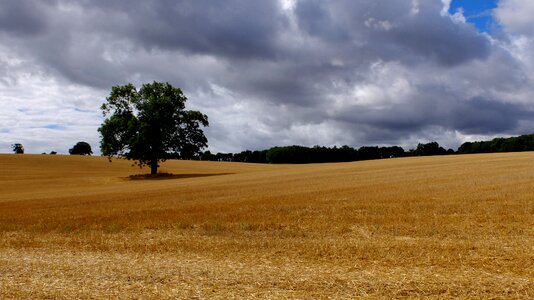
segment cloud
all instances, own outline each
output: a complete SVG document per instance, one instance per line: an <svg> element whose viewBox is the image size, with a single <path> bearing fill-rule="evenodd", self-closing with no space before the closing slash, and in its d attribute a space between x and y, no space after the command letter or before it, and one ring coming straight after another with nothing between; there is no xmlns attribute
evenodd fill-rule
<svg viewBox="0 0 534 300"><path fill-rule="evenodd" d="M467 138L525 133L534 128L529 121L533 112L534 80L533 33L527 17L533 6L523 1L502 0L494 13L504 31L494 36L479 32L458 13L448 14L449 1L382 0L354 1L285 0L280 2L259 0L134 2L125 0L105 1L50 1L10 0L0 2L0 104L6 107L0 114L0 151L8 152L10 143L22 141L30 152L67 149L80 140L87 140L96 150L99 140L97 129L102 120L99 108L112 86L131 82L137 85L155 80L168 82L183 89L189 99L188 107L208 113L211 127L206 130L212 151L236 151L267 148L276 145L300 144L341 145L399 144L407 147L419 141L438 140L454 148Z"/></svg>
<svg viewBox="0 0 534 300"><path fill-rule="evenodd" d="M471 25L456 22L448 15L444 15L440 12L444 5L436 1L416 2L417 14L414 14L414 1L360 1L356 2L346 0L332 3L321 1L299 1L296 10L300 26L304 32L320 40L338 46L351 47L347 49L352 55L360 56L364 60L375 59L402 61L408 64L412 64L422 61L433 61L447 66L460 64L475 59L484 59L489 53L489 42L484 36L476 32L475 28Z"/></svg>
<svg viewBox="0 0 534 300"><path fill-rule="evenodd" d="M505 27L508 32L515 34L524 34L532 36L534 33L534 23L532 16L534 13L534 2L530 1L516 0L500 0L498 7L494 12L496 17Z"/></svg>
<svg viewBox="0 0 534 300"><path fill-rule="evenodd" d="M27 36L38 35L46 30L47 22L46 18L38 12L42 6L40 1L31 2L29 1L5 0L0 7L0 32L5 32L22 36Z"/></svg>

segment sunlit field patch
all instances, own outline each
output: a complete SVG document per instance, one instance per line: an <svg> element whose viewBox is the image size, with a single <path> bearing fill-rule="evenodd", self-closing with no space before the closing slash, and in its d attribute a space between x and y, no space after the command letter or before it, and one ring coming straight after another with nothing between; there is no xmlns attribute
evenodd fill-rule
<svg viewBox="0 0 534 300"><path fill-rule="evenodd" d="M272 165L187 161L169 161L162 164L161 172L168 174L154 178L143 175L149 170L142 170L123 160L109 161L102 157L23 155L0 155L0 298L111 298L300 298L415 297L532 298L534 292L534 153L521 153L392 159L349 163L305 165Z"/></svg>

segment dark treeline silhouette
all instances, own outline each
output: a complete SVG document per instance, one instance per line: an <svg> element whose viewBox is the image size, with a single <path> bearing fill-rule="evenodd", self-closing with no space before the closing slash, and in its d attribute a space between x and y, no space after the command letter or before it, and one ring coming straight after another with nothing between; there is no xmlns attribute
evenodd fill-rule
<svg viewBox="0 0 534 300"><path fill-rule="evenodd" d="M505 138L496 138L490 141L466 142L460 146L457 152L460 154L487 153L504 152L511 152L534 151L534 133L529 135L523 135L515 137Z"/></svg>
<svg viewBox="0 0 534 300"><path fill-rule="evenodd" d="M406 151L402 148L398 146L385 147L371 146L366 146L356 149L348 146L336 147L326 147L316 146L312 147L296 146L273 147L267 150L257 151L253 151L247 150L240 153L221 153L213 154L207 150L198 158L202 160L261 163L278 163L299 164L312 163L343 162L389 158L415 156L425 156L459 154L509 152L534 151L534 134L507 138L497 138L490 141L467 142L461 145L456 153L452 148L447 150L440 146L437 142L423 143L418 144L416 148Z"/></svg>
<svg viewBox="0 0 534 300"><path fill-rule="evenodd" d="M82 141L80 141L73 146L73 148L69 149L69 153L72 155L89 155L89 156L93 153L91 147L89 143Z"/></svg>
<svg viewBox="0 0 534 300"><path fill-rule="evenodd" d="M459 154L534 151L534 134L505 138L496 138L490 141L467 142L461 145L456 152L452 149L446 150L436 142L432 142L424 144L420 143L416 148L405 151L402 147L396 146L385 147L373 146L365 146L358 149L347 146L337 147L324 147L320 146L308 147L292 145L292 146L274 147L266 150L256 151L245 150L239 153L220 153L212 154L209 150L198 155L187 156L183 155L168 157L175 159L238 162L257 163L268 163L279 164L283 163L292 164L343 162L415 156L425 156ZM78 146L87 146L85 153L91 155L90 145L84 142L80 142L68 151L72 154L79 154L72 150ZM14 153L24 154L24 147L18 143L12 145ZM50 154L57 154L53 150Z"/></svg>
<svg viewBox="0 0 534 300"><path fill-rule="evenodd" d="M14 144L12 144L12 149L15 154L24 154L24 146L22 144L18 143Z"/></svg>
<svg viewBox="0 0 534 300"><path fill-rule="evenodd" d="M296 146L273 147L267 150L257 151L252 151L248 150L240 153L221 153L213 154L209 151L204 152L200 158L201 160L243 162L258 163L269 163L278 164L282 163L293 164L320 163L335 162L343 162L378 159L411 156L443 155L453 153L453 149L448 151L443 148L436 142L425 144L419 144L417 148L406 152L403 148L396 146L387 147L367 146L356 149L348 146L336 147L328 147L316 146L312 147Z"/></svg>
<svg viewBox="0 0 534 300"><path fill-rule="evenodd" d="M446 150L442 147L436 142L429 142L431 143L423 144L419 143L416 149L411 151L412 156L427 156L438 155L455 154L454 150L450 149Z"/></svg>
<svg viewBox="0 0 534 300"><path fill-rule="evenodd" d="M347 146L344 146L340 148L335 147L331 148L316 146L311 148L300 146L290 146L286 147L274 147L268 150L266 154L266 161L269 163L309 163L332 162L343 162L356 160L358 155L358 151Z"/></svg>

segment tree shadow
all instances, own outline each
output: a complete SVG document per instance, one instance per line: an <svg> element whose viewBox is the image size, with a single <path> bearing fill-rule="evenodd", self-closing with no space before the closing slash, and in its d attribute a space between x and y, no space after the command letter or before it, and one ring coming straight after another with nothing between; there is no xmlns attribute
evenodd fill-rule
<svg viewBox="0 0 534 300"><path fill-rule="evenodd" d="M218 176L235 174L233 173L213 173L195 174L197 173L189 174L183 174L163 173L159 173L154 175L148 174L141 174L131 175L125 179L130 180L164 180L183 179L190 178L205 177Z"/></svg>

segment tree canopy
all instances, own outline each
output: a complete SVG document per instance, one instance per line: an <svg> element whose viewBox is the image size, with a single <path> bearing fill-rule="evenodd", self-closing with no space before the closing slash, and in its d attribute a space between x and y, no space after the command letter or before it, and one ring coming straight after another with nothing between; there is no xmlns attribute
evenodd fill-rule
<svg viewBox="0 0 534 300"><path fill-rule="evenodd" d="M461 145L458 150L458 153L464 154L477 153L511 152L534 151L534 134L527 135L523 135L514 137L504 138L496 138L490 141L485 141L467 142Z"/></svg>
<svg viewBox="0 0 534 300"><path fill-rule="evenodd" d="M419 143L416 149L414 150L413 155L418 156L444 155L448 152L436 142L431 142L425 144Z"/></svg>
<svg viewBox="0 0 534 300"><path fill-rule="evenodd" d="M89 143L82 141L80 141L73 146L73 148L69 149L69 153L72 155L90 155L93 153L91 147Z"/></svg>
<svg viewBox="0 0 534 300"><path fill-rule="evenodd" d="M112 87L110 95L102 106L103 113L106 118L99 130L101 137L100 145L102 154L110 157L114 156L134 160L140 166L150 166L152 175L157 173L158 163L173 158L191 159L198 157L207 145L207 140L201 127L209 125L207 116L198 111L185 110L185 103L187 99L179 88L174 87L168 83L153 82L149 84L144 84L139 90L132 84Z"/></svg>
<svg viewBox="0 0 534 300"><path fill-rule="evenodd" d="M209 151L204 152L200 159L202 160L244 162L257 163L271 163L276 164L280 163L293 164L315 163L338 162L343 162L374 159L400 157L408 155L403 148L397 146L387 147L361 147L359 150L346 145L341 147L329 147L319 146L309 147L293 145L294 146L273 147L269 149L252 151L248 150L237 153L219 153L213 154Z"/></svg>
<svg viewBox="0 0 534 300"><path fill-rule="evenodd" d="M24 147L23 145L19 143L14 143L16 144L12 144L12 149L15 154L24 154Z"/></svg>

